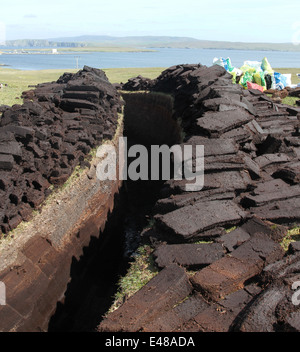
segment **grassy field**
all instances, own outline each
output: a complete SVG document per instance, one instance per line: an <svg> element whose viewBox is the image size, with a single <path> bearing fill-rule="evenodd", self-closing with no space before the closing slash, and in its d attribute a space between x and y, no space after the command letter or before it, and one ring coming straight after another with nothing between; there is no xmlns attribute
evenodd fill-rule
<svg viewBox="0 0 300 352"><path fill-rule="evenodd" d="M0 92L0 105L7 105L22 104L20 97L23 91L29 90L28 86L40 83L55 81L65 72L69 72L76 73L77 69L65 70L50 70L28 71L24 71L5 68L0 68L0 83L7 84ZM151 79L156 78L165 68L120 68L116 69L104 69L111 83L127 82L129 78L135 77L140 74Z"/></svg>
<svg viewBox="0 0 300 352"><path fill-rule="evenodd" d="M0 67L0 83L7 84L0 92L0 104L8 105L21 104L22 100L20 98L22 92L28 90L28 85L35 85L39 83L54 81L58 79L64 72L76 72L76 69L66 70L50 70L28 71L24 71ZM165 68L118 68L114 69L104 69L111 83L127 82L128 79L140 75L153 79L157 77ZM300 81L296 75L300 70L296 68L276 68L275 71L283 73L292 73L292 83L299 83Z"/></svg>

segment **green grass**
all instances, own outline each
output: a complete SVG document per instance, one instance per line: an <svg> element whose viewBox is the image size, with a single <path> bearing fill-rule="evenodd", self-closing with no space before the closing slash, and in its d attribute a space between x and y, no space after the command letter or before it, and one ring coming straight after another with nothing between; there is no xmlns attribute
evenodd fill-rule
<svg viewBox="0 0 300 352"><path fill-rule="evenodd" d="M28 85L35 85L41 83L57 80L60 75L64 73L64 70L53 70L31 71L24 71L4 68L0 68L0 82L8 85L1 90L0 91L0 105L7 105L22 104L22 99L20 99L21 95L23 91L29 90ZM70 72L76 72L76 70L70 70Z"/></svg>
<svg viewBox="0 0 300 352"><path fill-rule="evenodd" d="M119 280L118 285L119 289L114 297L114 301L111 307L108 312L109 314L121 306L124 301L132 296L137 292L144 286L153 278L158 274L158 269L155 265L152 255L153 249L148 245L144 245L138 249L134 260L131 264L129 269L126 275Z"/></svg>
<svg viewBox="0 0 300 352"><path fill-rule="evenodd" d="M237 229L237 226L233 226L233 227L226 229L225 233L226 231L226 234L228 234L232 232Z"/></svg>
<svg viewBox="0 0 300 352"><path fill-rule="evenodd" d="M287 236L285 237L281 243L281 245L286 252L289 248L289 245L293 242L300 241L300 226L297 226L289 230Z"/></svg>
<svg viewBox="0 0 300 352"><path fill-rule="evenodd" d="M290 105L295 107L299 106L296 104L296 101L300 100L299 99L299 97L287 97L283 99L282 98L282 103L285 104Z"/></svg>
<svg viewBox="0 0 300 352"><path fill-rule="evenodd" d="M283 99L282 98L282 103L288 105L295 107L299 106L295 103L300 99L297 97L291 97L289 96L287 97ZM273 96L273 94L267 94L268 97L272 98Z"/></svg>

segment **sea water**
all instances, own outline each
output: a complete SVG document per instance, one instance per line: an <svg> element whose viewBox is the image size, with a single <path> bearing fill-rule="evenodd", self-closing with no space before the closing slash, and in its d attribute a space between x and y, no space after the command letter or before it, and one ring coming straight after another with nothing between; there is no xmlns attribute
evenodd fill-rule
<svg viewBox="0 0 300 352"><path fill-rule="evenodd" d="M207 66L211 66L215 57L230 57L233 66L238 67L242 66L245 60L260 61L266 56L272 67L300 68L300 52L257 51L247 50L196 49L150 48L154 51L126 52L77 52L57 54L4 54L0 55L0 64L4 65L9 68L24 70L63 69L79 69L86 65L99 68L125 68L136 67L140 68L147 67L168 67L179 64L196 64L200 63Z"/></svg>

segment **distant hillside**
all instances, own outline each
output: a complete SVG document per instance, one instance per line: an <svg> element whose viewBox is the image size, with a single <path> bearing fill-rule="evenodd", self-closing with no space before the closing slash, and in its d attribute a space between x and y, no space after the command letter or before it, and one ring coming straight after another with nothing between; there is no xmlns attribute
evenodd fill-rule
<svg viewBox="0 0 300 352"><path fill-rule="evenodd" d="M198 48L209 49L215 49L238 50L246 50L269 51L287 51L300 52L300 46L296 46L291 43L254 43L236 42L214 41L209 41L199 40L196 42L184 43L182 47Z"/></svg>
<svg viewBox="0 0 300 352"><path fill-rule="evenodd" d="M6 41L6 46L8 47L25 48L46 47L44 48L51 47L83 47L88 45L86 43L72 42L62 42L47 40L26 39L21 39L23 40L16 40ZM2 44L1 48L6 48Z"/></svg>
<svg viewBox="0 0 300 352"><path fill-rule="evenodd" d="M119 44L128 45L129 43L133 43L136 45L161 44L168 43L175 43L173 44L184 42L197 42L198 40L193 38L187 37L181 37L159 36L134 36L120 37L104 36L100 36L84 35L86 36L55 38L49 39L50 41L63 42L79 42L90 43L103 44L107 43L112 44Z"/></svg>
<svg viewBox="0 0 300 352"><path fill-rule="evenodd" d="M82 35L84 36L72 37L53 38L46 40L40 40L30 39L7 41L5 45L12 47L91 47L95 46L102 47L113 47L156 48L197 48L210 49L243 50L291 51L298 52L300 51L300 46L296 46L291 43L250 43L240 42L218 41L199 40L194 38L184 37L154 36L137 36L119 37Z"/></svg>

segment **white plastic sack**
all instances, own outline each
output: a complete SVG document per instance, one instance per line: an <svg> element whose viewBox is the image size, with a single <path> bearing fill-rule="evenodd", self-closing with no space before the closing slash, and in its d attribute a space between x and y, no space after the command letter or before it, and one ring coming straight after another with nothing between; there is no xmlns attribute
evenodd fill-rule
<svg viewBox="0 0 300 352"><path fill-rule="evenodd" d="M286 87L287 83L287 79L286 78L283 74L276 72L274 72L275 79L276 85L276 89L278 90L282 90Z"/></svg>
<svg viewBox="0 0 300 352"><path fill-rule="evenodd" d="M238 68L234 68L230 73L234 72L234 74L235 72L237 76L242 76L243 75L243 71Z"/></svg>
<svg viewBox="0 0 300 352"><path fill-rule="evenodd" d="M291 87L292 85L292 74L283 74L284 77L286 77L286 85L287 87Z"/></svg>
<svg viewBox="0 0 300 352"><path fill-rule="evenodd" d="M218 65L224 67L227 71L228 69L228 67L226 59L222 58L214 58L213 61L213 65Z"/></svg>
<svg viewBox="0 0 300 352"><path fill-rule="evenodd" d="M261 66L262 64L262 62L256 61L246 61L245 60L244 65L247 65L254 68L258 71L262 70Z"/></svg>

